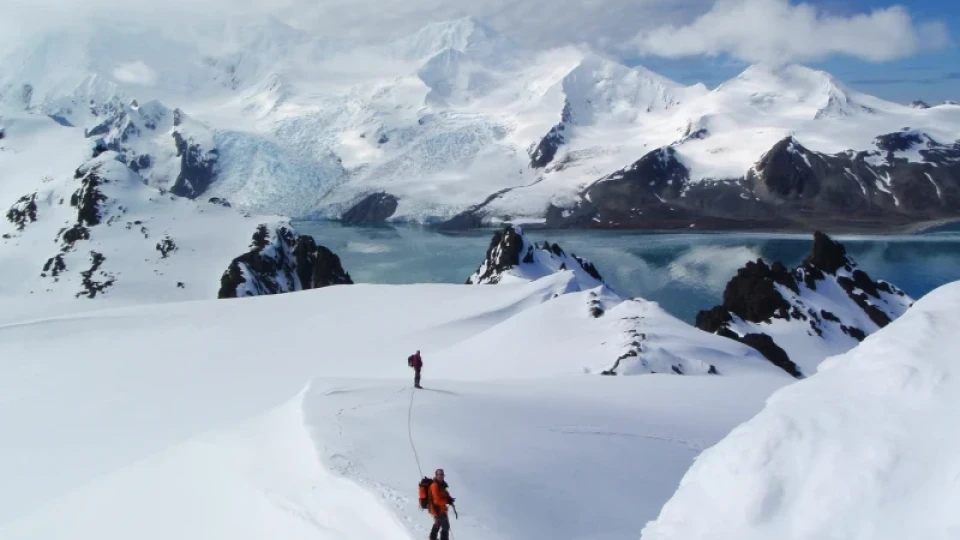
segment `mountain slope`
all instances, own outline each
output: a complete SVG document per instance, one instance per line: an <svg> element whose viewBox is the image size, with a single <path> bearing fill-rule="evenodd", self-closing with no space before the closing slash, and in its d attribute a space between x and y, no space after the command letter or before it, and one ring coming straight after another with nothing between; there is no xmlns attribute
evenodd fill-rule
<svg viewBox="0 0 960 540"><path fill-rule="evenodd" d="M686 87L643 68L626 66L585 49L525 50L472 18L434 23L403 39L375 45L361 45L310 35L272 19L229 17L213 25L185 22L175 35L145 21L120 28L79 30L32 37L0 60L0 116L45 115L89 131L117 127L120 154L152 160L142 175L154 185L196 198L222 197L248 211L373 221L406 221L462 227L508 222L583 227L792 227L884 227L955 216L958 195L960 108L947 105L922 109L886 102L850 89L826 73L799 66L753 66L711 91L701 84ZM632 166L667 150L683 171L669 190L660 187L668 179ZM772 184L783 174L806 179L816 212L809 213L793 191ZM889 154L880 137L920 137L914 147ZM783 159L787 139L810 163ZM397 202L366 213L373 195ZM191 120L178 129L169 126L171 110ZM143 114L158 118L158 129L144 128ZM172 135L179 132L193 146L187 153ZM122 137L131 124L141 133L127 142ZM42 140L33 140L46 155L57 151ZM620 196L624 189L644 195ZM777 171L765 175L772 160Z"/></svg>
<svg viewBox="0 0 960 540"><path fill-rule="evenodd" d="M844 353L903 314L913 303L913 299L895 286L883 281L874 281L846 253L845 248L822 233L816 232L810 255L799 266L790 272L778 261L769 266L762 260L749 263L728 283L723 296L723 304L699 313L695 322L698 328L746 343L761 351L769 360L795 376L813 375L821 361L833 355Z"/></svg>
<svg viewBox="0 0 960 540"><path fill-rule="evenodd" d="M37 190L23 194L0 218L0 274L4 283L4 321L16 321L44 315L99 309L109 306L216 298L218 280L233 258L247 250L250 236L259 226L270 228L282 223L282 218L262 216L255 218L224 206L222 201L198 202L147 185L142 177L123 162L123 155L108 150L78 167L73 174L39 183Z"/></svg>
<svg viewBox="0 0 960 540"><path fill-rule="evenodd" d="M954 537L960 525L952 509L958 495L950 471L957 470L957 436L943 425L954 421L958 412L955 346L959 345L956 311L960 306L960 284L952 283L929 293L904 315L848 353L827 360L815 376L774 393L764 410L699 457L657 519L642 529L643 540L694 539L758 539L774 537L792 540L823 538L856 538L895 539L909 536L936 539Z"/></svg>
<svg viewBox="0 0 960 540"><path fill-rule="evenodd" d="M456 537L511 538L521 534L571 540L593 531L615 537L634 533L657 511L695 455L759 409L768 394L791 379L757 358L729 376L679 376L606 377L582 373L592 359L583 354L603 332L574 335L586 314L586 298L554 296L568 286L568 276L558 274L525 284L376 286L360 284L261 297L141 306L0 326L0 392L9 398L0 403L0 418L7 432L0 467L6 481L0 491L0 537L19 540L70 536L81 540L157 539L202 534L208 539L251 539L278 533L291 538L407 538L421 536L430 519L416 508L417 463L409 447L407 417L423 471L446 467L461 516L453 524ZM507 369L485 354L510 324L525 340L502 343L521 359ZM540 351L553 337L534 326L545 317L568 322L562 329L571 346ZM411 397L412 374L404 359L416 348L424 352L424 389ZM578 494L588 485L598 503L584 507ZM606 456L583 469L583 455Z"/></svg>

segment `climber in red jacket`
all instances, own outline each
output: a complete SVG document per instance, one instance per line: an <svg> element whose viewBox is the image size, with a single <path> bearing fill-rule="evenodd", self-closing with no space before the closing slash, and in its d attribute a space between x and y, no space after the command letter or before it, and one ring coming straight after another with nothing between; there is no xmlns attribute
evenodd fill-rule
<svg viewBox="0 0 960 540"><path fill-rule="evenodd" d="M419 349L416 353L408 357L408 366L413 368L415 372L414 383L415 388L422 389L420 385L421 369L423 364Z"/></svg>

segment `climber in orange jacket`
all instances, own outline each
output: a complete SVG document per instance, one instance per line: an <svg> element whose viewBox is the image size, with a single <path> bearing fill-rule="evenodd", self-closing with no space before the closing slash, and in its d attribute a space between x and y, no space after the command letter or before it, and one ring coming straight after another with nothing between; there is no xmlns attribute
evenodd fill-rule
<svg viewBox="0 0 960 540"><path fill-rule="evenodd" d="M438 540L437 536L440 535L439 540L449 540L449 534L450 524L448 514L448 505L453 505L455 499L451 497L447 489L449 485L445 482L443 469L437 469L432 480L426 477L420 482L420 503L422 508L428 509L434 519L434 524L430 533L430 540Z"/></svg>

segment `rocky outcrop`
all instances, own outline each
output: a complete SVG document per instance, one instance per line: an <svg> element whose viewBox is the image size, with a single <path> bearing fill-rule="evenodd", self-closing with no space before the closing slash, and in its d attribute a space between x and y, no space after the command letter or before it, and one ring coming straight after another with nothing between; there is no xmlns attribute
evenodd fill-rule
<svg viewBox="0 0 960 540"><path fill-rule="evenodd" d="M850 348L870 334L888 324L912 305L912 300L903 291L884 281L875 281L848 256L844 247L821 232L816 232L810 255L796 268L789 272L780 261L768 266L763 260L747 263L728 284L724 292L722 305L700 312L696 319L696 326L705 331L740 341L757 349L772 362L797 377L812 373L825 354L838 354Z"/></svg>
<svg viewBox="0 0 960 540"><path fill-rule="evenodd" d="M699 229L728 228L806 229L819 228L852 230L905 225L916 222L957 216L960 205L960 143L942 144L923 132L906 129L882 135L873 140L876 150L866 152L846 152L830 155L809 150L791 136L781 140L765 153L744 177L691 182L688 169L674 145L652 151L630 166L600 179L581 192L579 201L574 207L547 213L547 227L671 229L695 227Z"/></svg>
<svg viewBox="0 0 960 540"><path fill-rule="evenodd" d="M215 180L215 167L220 154L216 148L207 149L195 141L186 137L179 131L175 131L172 135L176 146L177 156L180 160L180 171L171 190L176 195L192 198L196 198L204 193Z"/></svg>
<svg viewBox="0 0 960 540"><path fill-rule="evenodd" d="M341 215L339 222L350 225L371 224L380 224L384 223L396 212L399 202L398 198L388 193L374 193L363 198L352 207Z"/></svg>
<svg viewBox="0 0 960 540"><path fill-rule="evenodd" d="M6 214L6 219L15 225L18 230L22 231L28 223L35 222L37 217L36 192L22 197L10 208Z"/></svg>
<svg viewBox="0 0 960 540"><path fill-rule="evenodd" d="M553 161L559 149L566 141L564 134L565 130L572 120L570 102L565 100L560 122L551 128L549 132L534 146L530 149L530 166L536 169L545 167Z"/></svg>
<svg viewBox="0 0 960 540"><path fill-rule="evenodd" d="M250 251L234 259L222 276L218 299L285 293L344 284L353 284L352 279L342 267L339 257L324 246L318 246L312 237L298 235L289 228L282 225L272 229L265 225L260 225L253 236Z"/></svg>
<svg viewBox="0 0 960 540"><path fill-rule="evenodd" d="M601 275L592 263L573 254L567 254L561 247L554 243L544 242L540 244L529 242L524 236L520 226L508 226L494 234L483 261L475 273L467 279L466 284L497 284L505 279L532 281L557 272L569 270L573 272L580 289L593 288L604 284Z"/></svg>

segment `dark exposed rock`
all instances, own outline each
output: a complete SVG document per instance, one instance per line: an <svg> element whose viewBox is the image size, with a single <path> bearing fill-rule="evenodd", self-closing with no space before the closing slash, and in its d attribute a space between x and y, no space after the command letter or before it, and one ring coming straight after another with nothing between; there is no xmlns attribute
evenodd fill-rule
<svg viewBox="0 0 960 540"><path fill-rule="evenodd" d="M90 236L89 229L80 224L76 224L68 229L64 229L61 234L60 237L63 243L62 251L66 252L73 248L75 243L82 240L89 240Z"/></svg>
<svg viewBox="0 0 960 540"><path fill-rule="evenodd" d="M781 263L777 262L771 267L759 258L756 262L748 262L727 285L723 295L723 308L744 320L754 322L768 321L774 317L788 318L791 306L776 289L775 284L780 284L796 292L799 288L794 278Z"/></svg>
<svg viewBox="0 0 960 540"><path fill-rule="evenodd" d="M830 155L809 150L791 136L779 141L741 178L690 180L688 171L674 149L684 142L654 150L629 167L602 178L583 190L576 204L562 209L549 209L546 214L546 226L554 228L611 228L678 229L695 225L697 229L831 229L862 230L905 226L913 222L960 216L960 142L942 145L924 133L908 130L877 136L877 150L857 152L851 151ZM909 161L897 153L910 150L922 157L922 161Z"/></svg>
<svg viewBox="0 0 960 540"><path fill-rule="evenodd" d="M218 298L231 298L291 292L335 285L353 283L348 273L342 268L340 259L327 248L317 245L312 237L298 235L283 225L271 231L264 225L260 225L252 238L251 251L234 259L222 276Z"/></svg>
<svg viewBox="0 0 960 540"><path fill-rule="evenodd" d="M43 277L47 277L46 274L49 273L51 278L58 278L61 273L66 270L66 265L62 255L63 254L59 254L47 260L43 267Z"/></svg>
<svg viewBox="0 0 960 540"><path fill-rule="evenodd" d="M208 200L209 203L213 204L217 204L224 207L229 208L231 208L231 204L225 199L217 197L213 197Z"/></svg>
<svg viewBox="0 0 960 540"><path fill-rule="evenodd" d="M99 189L100 185L106 181L99 175L98 168L91 169L82 179L81 187L71 195L70 205L77 208L78 225L94 226L100 224L103 211L101 205L108 199Z"/></svg>
<svg viewBox="0 0 960 540"><path fill-rule="evenodd" d="M178 131L173 131L173 136L177 151L177 157L181 158L180 172L174 185L170 191L176 195L191 198L195 198L203 194L215 179L215 168L219 155L218 149L205 150L199 144L187 139Z"/></svg>
<svg viewBox="0 0 960 540"><path fill-rule="evenodd" d="M927 142L928 137L918 132L910 131L902 131L882 135L875 138L874 143L876 147L885 152L902 152L910 150ZM936 146L937 144L931 140L931 146Z"/></svg>
<svg viewBox="0 0 960 540"><path fill-rule="evenodd" d="M743 343L757 350L775 365L779 367L794 377L799 378L803 376L798 366L791 360L786 352L782 348L777 345L771 337L765 334L753 333L739 336L721 333L720 335L734 339Z"/></svg>
<svg viewBox="0 0 960 540"><path fill-rule="evenodd" d="M20 232L23 230L27 223L35 222L37 217L36 192L22 197L15 203L11 207L6 214L7 220L14 224Z"/></svg>
<svg viewBox="0 0 960 540"><path fill-rule="evenodd" d="M804 265L812 268L816 270L821 270L834 275L841 267L850 266L846 253L845 247L841 244L832 240L829 236L817 230L814 234L814 240L811 254L804 260Z"/></svg>
<svg viewBox="0 0 960 540"><path fill-rule="evenodd" d="M173 239L166 235L161 241L156 244L156 250L161 253L161 258L167 258L169 254L179 249Z"/></svg>
<svg viewBox="0 0 960 540"><path fill-rule="evenodd" d="M929 104L922 100L916 100L912 102L911 102L909 106L916 109L927 109L931 108Z"/></svg>
<svg viewBox="0 0 960 540"><path fill-rule="evenodd" d="M523 250L525 245L523 237L512 227L507 226L504 230L495 233L488 248L483 262L475 275L467 279L466 284L483 283L498 283L504 272L520 264ZM533 263L532 252L524 254L528 257L526 263Z"/></svg>
<svg viewBox="0 0 960 540"><path fill-rule="evenodd" d="M106 289L113 285L115 280L112 275L102 272L101 275L105 278L103 282L94 280L94 276L100 269L106 259L103 255L97 252L91 251L91 268L80 273L83 279L82 283L83 291L76 293L76 297L86 296L88 298L95 298L97 294L103 293Z"/></svg>
<svg viewBox="0 0 960 540"><path fill-rule="evenodd" d="M825 310L821 310L821 315L823 319L835 322L841 322L839 318L837 316L830 312Z"/></svg>
<svg viewBox="0 0 960 540"><path fill-rule="evenodd" d="M533 148L530 152L531 161L530 166L534 168L541 168L545 167L552 162L556 155L558 150L565 142L564 132L571 119L571 109L569 101L565 101L563 110L561 114L561 121L552 128Z"/></svg>
<svg viewBox="0 0 960 540"><path fill-rule="evenodd" d="M340 222L351 225L368 224L377 224L386 222L396 211L399 202L396 196L386 193L375 193L366 196L358 202L340 217Z"/></svg>
<svg viewBox="0 0 960 540"><path fill-rule="evenodd" d="M864 313L880 328L890 323L892 317L877 305L882 304L894 314L905 308L904 300L894 298L898 297L908 300L900 290L885 282L875 282L847 256L845 248L822 233L816 232L810 255L791 273L779 261L769 267L761 260L747 263L728 284L724 292L722 305L699 312L695 325L702 330L749 344L760 351L772 362L795 375L801 372L786 351L774 342L773 338L759 332L750 332L750 342L737 334L743 333L743 322L756 324L770 322L775 319L803 324L796 329L812 336L826 337L825 329L829 324L860 341L864 338L868 329L860 328ZM830 311L812 309L807 304L818 286L836 282L849 296L849 306L843 308L840 316ZM843 302L828 288L826 293L832 302ZM778 290L775 283L786 287ZM889 295L885 300L880 293Z"/></svg>
<svg viewBox="0 0 960 540"><path fill-rule="evenodd" d="M866 333L859 328L853 327L849 327L845 325L841 325L841 330L848 335L856 339L861 342L866 338Z"/></svg>
<svg viewBox="0 0 960 540"><path fill-rule="evenodd" d="M128 166L135 172L139 172L146 169L150 168L152 165L152 159L149 155L143 154L129 161Z"/></svg>
<svg viewBox="0 0 960 540"><path fill-rule="evenodd" d="M504 273L513 268L523 265L547 265L536 271L549 273L555 271L572 270L575 274L581 272L602 283L604 282L599 272L592 263L573 254L567 254L561 247L554 243L546 242L539 244L525 241L520 227L508 226L494 234L483 261L476 272L466 280L466 284L494 284L499 283Z"/></svg>

